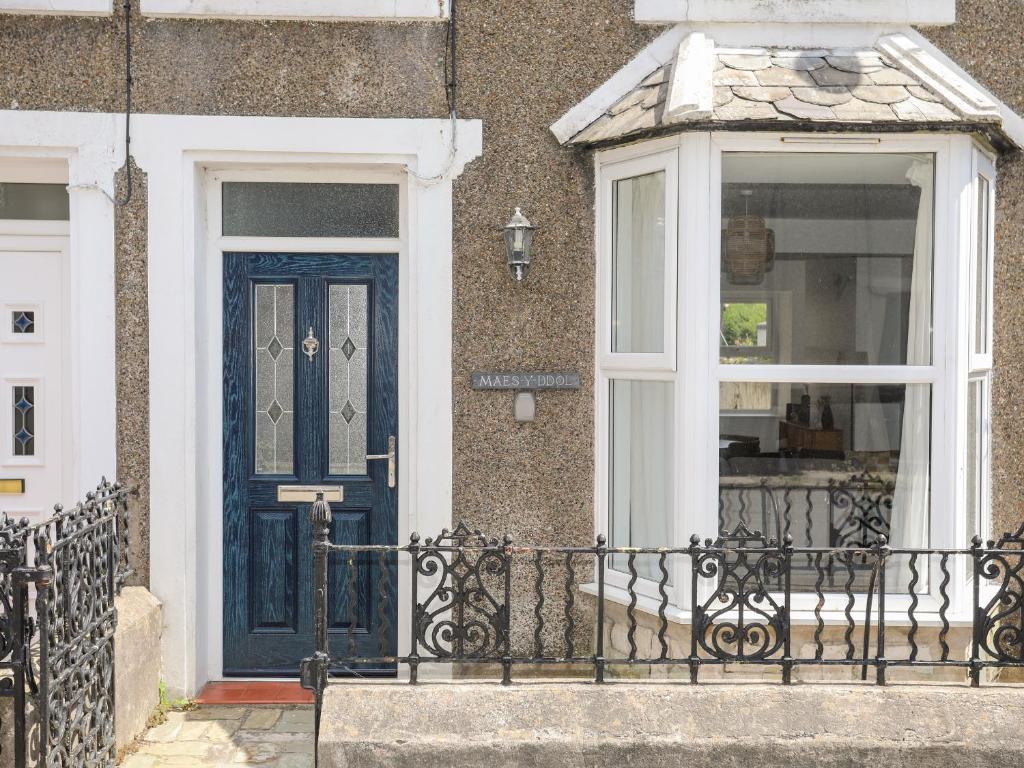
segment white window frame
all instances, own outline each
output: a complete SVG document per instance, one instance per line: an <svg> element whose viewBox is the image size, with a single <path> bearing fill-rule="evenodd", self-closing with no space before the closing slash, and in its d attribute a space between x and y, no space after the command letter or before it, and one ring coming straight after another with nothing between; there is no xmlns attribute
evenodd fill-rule
<svg viewBox="0 0 1024 768"><path fill-rule="evenodd" d="M113 11L113 0L0 0L0 13L39 15L107 16L112 15Z"/></svg>
<svg viewBox="0 0 1024 768"><path fill-rule="evenodd" d="M602 177L601 214L604 229L601 241L603 245L602 264L608 265L600 273L599 289L604 299L600 304L602 334L600 345L602 364L605 369L627 372L674 372L676 365L677 304L676 299L676 251L678 235L678 152L674 148L640 156L607 166ZM614 240L614 186L616 182L658 172L665 173L665 252L664 273L665 277L663 338L664 348L661 353L621 353L613 351L612 307Z"/></svg>
<svg viewBox="0 0 1024 768"><path fill-rule="evenodd" d="M677 252L679 236L679 191L678 174L680 159L675 140L648 142L643 150L617 163L614 159L602 168L597 219L601 228L597 282L601 298L598 302L598 371L596 379L598 410L606 421L611 413L610 392L614 380L675 382L675 412L678 419L679 388L676 371L678 313L677 280ZM664 348L661 353L617 353L612 351L612 284L614 248L614 182L661 171L665 173L665 237ZM611 531L609 439L607 449L598 459L605 480L604 491L595 496L602 511L598 518L604 522L597 530L610 538ZM681 600L684 575L678 561L669 564L672 585L668 590L670 602L677 603ZM629 579L626 574L610 568L606 572L608 585L624 590ZM653 600L659 599L656 583L641 579L636 586L638 594ZM678 507L680 496L677 483L672 494L675 521L679 520ZM677 464L679 441L677 437L674 447Z"/></svg>
<svg viewBox="0 0 1024 768"><path fill-rule="evenodd" d="M718 132L681 134L596 153L597 317L595 480L595 531L608 535L610 524L608 489L610 475L609 382L615 378L673 379L672 374L650 366L628 368L610 355L610 180L627 176L633 161L677 150L679 166L677 265L674 288L679 301L676 341L675 462L674 541L665 543L678 548L687 546L690 535L715 536L717 524L719 380L781 383L926 384L931 386L932 495L929 547L966 548L968 536L958 521L964 518L967 355L967 277L970 261L969 231L975 211L967 196L973 193L978 147L970 137L958 135L841 134L818 136L759 133ZM802 153L909 153L934 155L935 182L933 277L933 357L930 366L719 365L721 170L722 154L727 152ZM673 616L683 621L690 610L689 563L679 556L673 570ZM953 605L948 617L953 623L970 621L964 557L949 589ZM794 620L811 620L817 598L814 594L793 594ZM939 611L938 579L930 579L931 594L920 594L918 613ZM895 621L905 620L909 597L893 594L886 601ZM826 596L825 617L841 619L846 595ZM629 602L617 575L608 569L609 598ZM640 595L656 596L656 583L638 584Z"/></svg>
<svg viewBox="0 0 1024 768"><path fill-rule="evenodd" d="M968 368L963 395L964 473L963 487L965 511L968 495L978 493L979 509L977 529L966 528L961 536L981 535L986 540L993 535L991 502L992 488L991 445L993 359L995 219L996 170L993 158L977 146L972 153L972 180L967 192L969 199L964 204L964 218L969 217L970 221L963 227L970 240L970 257L964 281L963 301L966 317L961 323L965 328ZM967 410L969 389L972 383L982 383L982 397L979 403L981 430L978 441L981 454L977 481L981 488L973 489L967 485L967 462L972 457L966 456L966 439L969 417ZM980 351L975 347L977 315L975 311L977 274L980 267L986 270L985 332L984 349ZM980 223L979 198L981 179L988 183L986 233L984 248L979 248L981 241L978 229Z"/></svg>
<svg viewBox="0 0 1024 768"><path fill-rule="evenodd" d="M290 20L314 19L319 21L372 20L446 20L448 16L448 0L141 0L141 12L143 16L170 18L192 18Z"/></svg>

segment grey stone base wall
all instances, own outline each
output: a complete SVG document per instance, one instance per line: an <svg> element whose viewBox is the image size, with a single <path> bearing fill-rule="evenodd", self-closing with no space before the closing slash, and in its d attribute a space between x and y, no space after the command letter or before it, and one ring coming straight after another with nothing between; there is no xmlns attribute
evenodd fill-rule
<svg viewBox="0 0 1024 768"><path fill-rule="evenodd" d="M161 667L161 644L162 612L160 602L145 587L125 587L117 601L118 623L114 638L115 674L115 728L116 742L118 750L132 743L145 729L147 721L158 705Z"/></svg>
<svg viewBox="0 0 1024 768"><path fill-rule="evenodd" d="M889 768L929 768L950 763L962 768L1014 765L1024 759L1024 744L1019 737L1024 710L1024 689L1002 686L974 689L958 686L902 685L883 687L850 684L748 685L613 682L605 685L567 683L475 684L332 684L326 694L321 726L320 768L502 768L506 766L616 768L623 766L707 768L754 765L766 768L809 768L883 765Z"/></svg>

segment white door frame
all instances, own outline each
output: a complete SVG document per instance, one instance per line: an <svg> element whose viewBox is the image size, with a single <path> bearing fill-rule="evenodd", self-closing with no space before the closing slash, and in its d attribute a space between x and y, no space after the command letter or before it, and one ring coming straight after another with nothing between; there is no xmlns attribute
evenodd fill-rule
<svg viewBox="0 0 1024 768"><path fill-rule="evenodd" d="M222 678L221 645L222 394L221 251L208 241L207 179L211 171L258 170L280 179L292 174L383 172L402 179L406 203L400 254L399 383L400 444L404 446L399 497L399 538L406 538L413 529L433 533L450 524L452 488L452 183L467 162L481 154L481 121L458 121L458 150L451 151L449 120L166 116L141 114L134 122L133 156L147 175L150 338L151 552L151 589L164 604L163 675L171 696L193 695L206 680ZM408 613L399 602L399 642L408 637Z"/></svg>
<svg viewBox="0 0 1024 768"><path fill-rule="evenodd" d="M396 168L369 169L351 165L283 165L278 168L251 168L231 164L223 168L211 164L205 167L202 178L206 216L205 264L201 271L206 289L206 331L198 336L206 339L206 368L210 390L223 380L223 335L215 331L223 328L223 256L224 252L397 254L399 258L399 359L398 372L399 418L398 446L412 445L408 418L413 404L410 397L410 325L402 320L410 316L413 291L410 284L408 207L410 177ZM330 238L223 236L221 183L225 181L267 182L388 183L399 184L400 232L397 238ZM200 412L209 409L200 422L209 452L205 461L208 517L200 526L205 532L200 540L200 559L206 563L206 589L198 590L198 614L205 617L207 661L204 676L210 680L228 679L223 677L223 515L211 512L223 509L223 410L222 388L215 402L210 391L199 405ZM410 518L410 487L405 465L415 454L405 451L399 464L398 542L406 541L416 522ZM400 591L399 617L409 616L405 591ZM408 639L408 627L404 623L398 638ZM399 583L409 583L404 561L398 564L406 578ZM300 550L300 557L312 556L308 551Z"/></svg>
<svg viewBox="0 0 1024 768"><path fill-rule="evenodd" d="M68 365L61 384L68 407L69 448L64 452L71 467L65 473L65 493L75 498L94 488L102 476L113 478L116 472L116 373L114 221L114 173L123 163L123 135L117 114L0 110L0 181L69 184L70 221L59 229L68 236L67 279L68 283L67 334ZM55 233L52 222L19 222L19 234L38 236Z"/></svg>

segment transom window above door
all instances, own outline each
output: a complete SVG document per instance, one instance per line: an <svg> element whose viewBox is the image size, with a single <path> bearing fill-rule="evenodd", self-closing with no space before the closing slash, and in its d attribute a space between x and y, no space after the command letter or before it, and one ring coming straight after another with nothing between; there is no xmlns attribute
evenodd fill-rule
<svg viewBox="0 0 1024 768"><path fill-rule="evenodd" d="M0 220L41 221L68 221L70 217L67 184L5 182L0 182Z"/></svg>
<svg viewBox="0 0 1024 768"><path fill-rule="evenodd" d="M222 185L222 235L229 236L323 238L398 238L400 233L400 186L394 183L325 183L224 181Z"/></svg>

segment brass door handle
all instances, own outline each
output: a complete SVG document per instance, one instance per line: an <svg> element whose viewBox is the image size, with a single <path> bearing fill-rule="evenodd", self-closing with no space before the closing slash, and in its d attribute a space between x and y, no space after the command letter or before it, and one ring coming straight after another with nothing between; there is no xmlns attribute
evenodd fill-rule
<svg viewBox="0 0 1024 768"><path fill-rule="evenodd" d="M387 460L388 464L387 482L389 488L396 488L397 462L397 438L393 435L388 437L388 452L384 454L370 454L365 456L366 461L379 460Z"/></svg>

